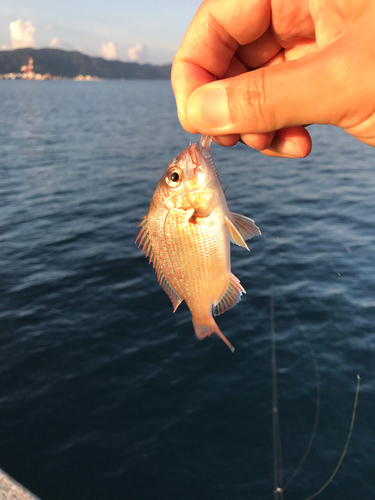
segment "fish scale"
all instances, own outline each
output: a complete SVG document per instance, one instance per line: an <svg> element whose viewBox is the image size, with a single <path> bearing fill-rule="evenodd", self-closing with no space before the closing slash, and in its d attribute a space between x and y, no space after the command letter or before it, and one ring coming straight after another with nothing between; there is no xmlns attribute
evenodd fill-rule
<svg viewBox="0 0 375 500"><path fill-rule="evenodd" d="M207 227L204 220L194 224L190 223L187 219L172 211L168 215L165 227L165 240L175 235L171 243L167 243L170 255L174 255L175 266L180 273L171 273L168 267L164 268L164 274L171 285L180 296L184 295L183 288L188 296L184 299L192 313L198 317L208 315L212 303L222 296L229 284L229 278L222 234L216 226ZM175 230L178 224L179 230Z"/></svg>
<svg viewBox="0 0 375 500"><path fill-rule="evenodd" d="M231 273L230 256L230 241L247 249L246 240L260 234L260 230L251 219L229 211L216 167L211 155L211 138L203 136L201 142L201 151L194 143L180 153L168 166L158 184L151 201L148 215L143 218L137 240L154 266L159 282L172 301L175 311L181 302L185 301L191 312L196 336L201 340L215 332L234 352L233 347L223 334L213 318L213 313L219 315L239 302L241 295L246 292L237 278Z"/></svg>

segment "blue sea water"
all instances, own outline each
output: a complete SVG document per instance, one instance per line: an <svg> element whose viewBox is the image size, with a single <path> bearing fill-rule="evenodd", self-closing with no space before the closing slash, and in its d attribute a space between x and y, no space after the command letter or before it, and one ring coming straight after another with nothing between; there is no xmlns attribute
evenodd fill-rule
<svg viewBox="0 0 375 500"><path fill-rule="evenodd" d="M195 339L189 311L184 304L173 315L171 303L158 284L153 270L135 244L140 218L146 214L153 191L168 162L191 142L199 142L199 137L186 134L178 123L170 82L116 81L82 83L67 81L45 82L1 81L0 90L0 467L44 500L100 500L271 499L273 484L272 437L271 315L270 294L273 289L277 355L279 405L284 483L291 477L307 447L314 423L317 392L313 361L303 332L307 332L315 353L321 381L320 419L312 449L302 468L283 495L286 500L302 500L317 491L330 477L344 449L352 414L358 372L362 378L355 426L345 459L335 478L318 498L330 500L374 499L375 455L375 151L332 127L310 127L314 146L312 155L302 160L270 159L242 145L227 149L213 146L213 155L222 179L230 209L255 219L263 235L250 241L251 252L232 246L232 269L247 291L238 305L218 318L218 325L236 348L234 355L216 335L201 342Z"/></svg>

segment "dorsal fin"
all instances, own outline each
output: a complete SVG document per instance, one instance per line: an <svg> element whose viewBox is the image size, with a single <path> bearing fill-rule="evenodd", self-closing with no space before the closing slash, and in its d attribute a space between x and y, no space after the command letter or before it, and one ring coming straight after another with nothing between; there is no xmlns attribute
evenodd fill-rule
<svg viewBox="0 0 375 500"><path fill-rule="evenodd" d="M230 308L237 304L240 300L243 293L246 293L245 289L243 288L238 279L233 273L231 273L228 287L227 289L220 299L217 304L214 304L213 311L214 315L219 315L223 313Z"/></svg>
<svg viewBox="0 0 375 500"><path fill-rule="evenodd" d="M146 257L149 257L149 263L153 262L152 263L156 273L159 282L162 287L169 297L172 302L174 309L173 311L174 313L182 301L182 300L177 293L172 287L166 278L162 270L154 250L149 232L148 225L148 216L144 216L141 222L138 227L141 227L140 231L137 237L136 242L139 240L138 248L142 246L141 250L146 252Z"/></svg>

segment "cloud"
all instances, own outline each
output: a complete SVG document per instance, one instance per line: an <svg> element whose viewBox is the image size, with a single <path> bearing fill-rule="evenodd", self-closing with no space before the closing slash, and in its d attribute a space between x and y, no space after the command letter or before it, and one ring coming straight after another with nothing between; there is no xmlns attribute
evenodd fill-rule
<svg viewBox="0 0 375 500"><path fill-rule="evenodd" d="M128 54L129 59L134 62L143 62L147 59L148 55L148 50L146 45L137 43L134 47L129 48L127 52Z"/></svg>
<svg viewBox="0 0 375 500"><path fill-rule="evenodd" d="M11 45L13 49L23 48L28 47L35 47L35 41L34 36L35 28L30 21L23 22L19 19L9 24L10 31Z"/></svg>
<svg viewBox="0 0 375 500"><path fill-rule="evenodd" d="M65 50L66 51L73 51L84 52L81 47L75 46L73 43L67 42L57 37L55 37L49 42L49 47L57 49Z"/></svg>
<svg viewBox="0 0 375 500"><path fill-rule="evenodd" d="M9 47L5 44L3 44L0 49L1 50L9 50Z"/></svg>
<svg viewBox="0 0 375 500"><path fill-rule="evenodd" d="M109 42L107 43L103 43L100 50L100 55L105 59L116 59L117 57L117 51L115 46L113 42Z"/></svg>

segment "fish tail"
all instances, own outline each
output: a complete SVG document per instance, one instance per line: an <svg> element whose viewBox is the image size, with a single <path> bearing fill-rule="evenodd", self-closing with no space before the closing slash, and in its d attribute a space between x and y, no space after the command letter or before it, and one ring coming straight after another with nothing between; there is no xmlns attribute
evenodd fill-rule
<svg viewBox="0 0 375 500"><path fill-rule="evenodd" d="M193 325L195 330L195 334L198 339L201 340L206 337L211 335L212 333L216 333L225 343L233 353L235 349L225 336L221 331L213 318L212 317L206 319L202 321L198 321L193 319Z"/></svg>

